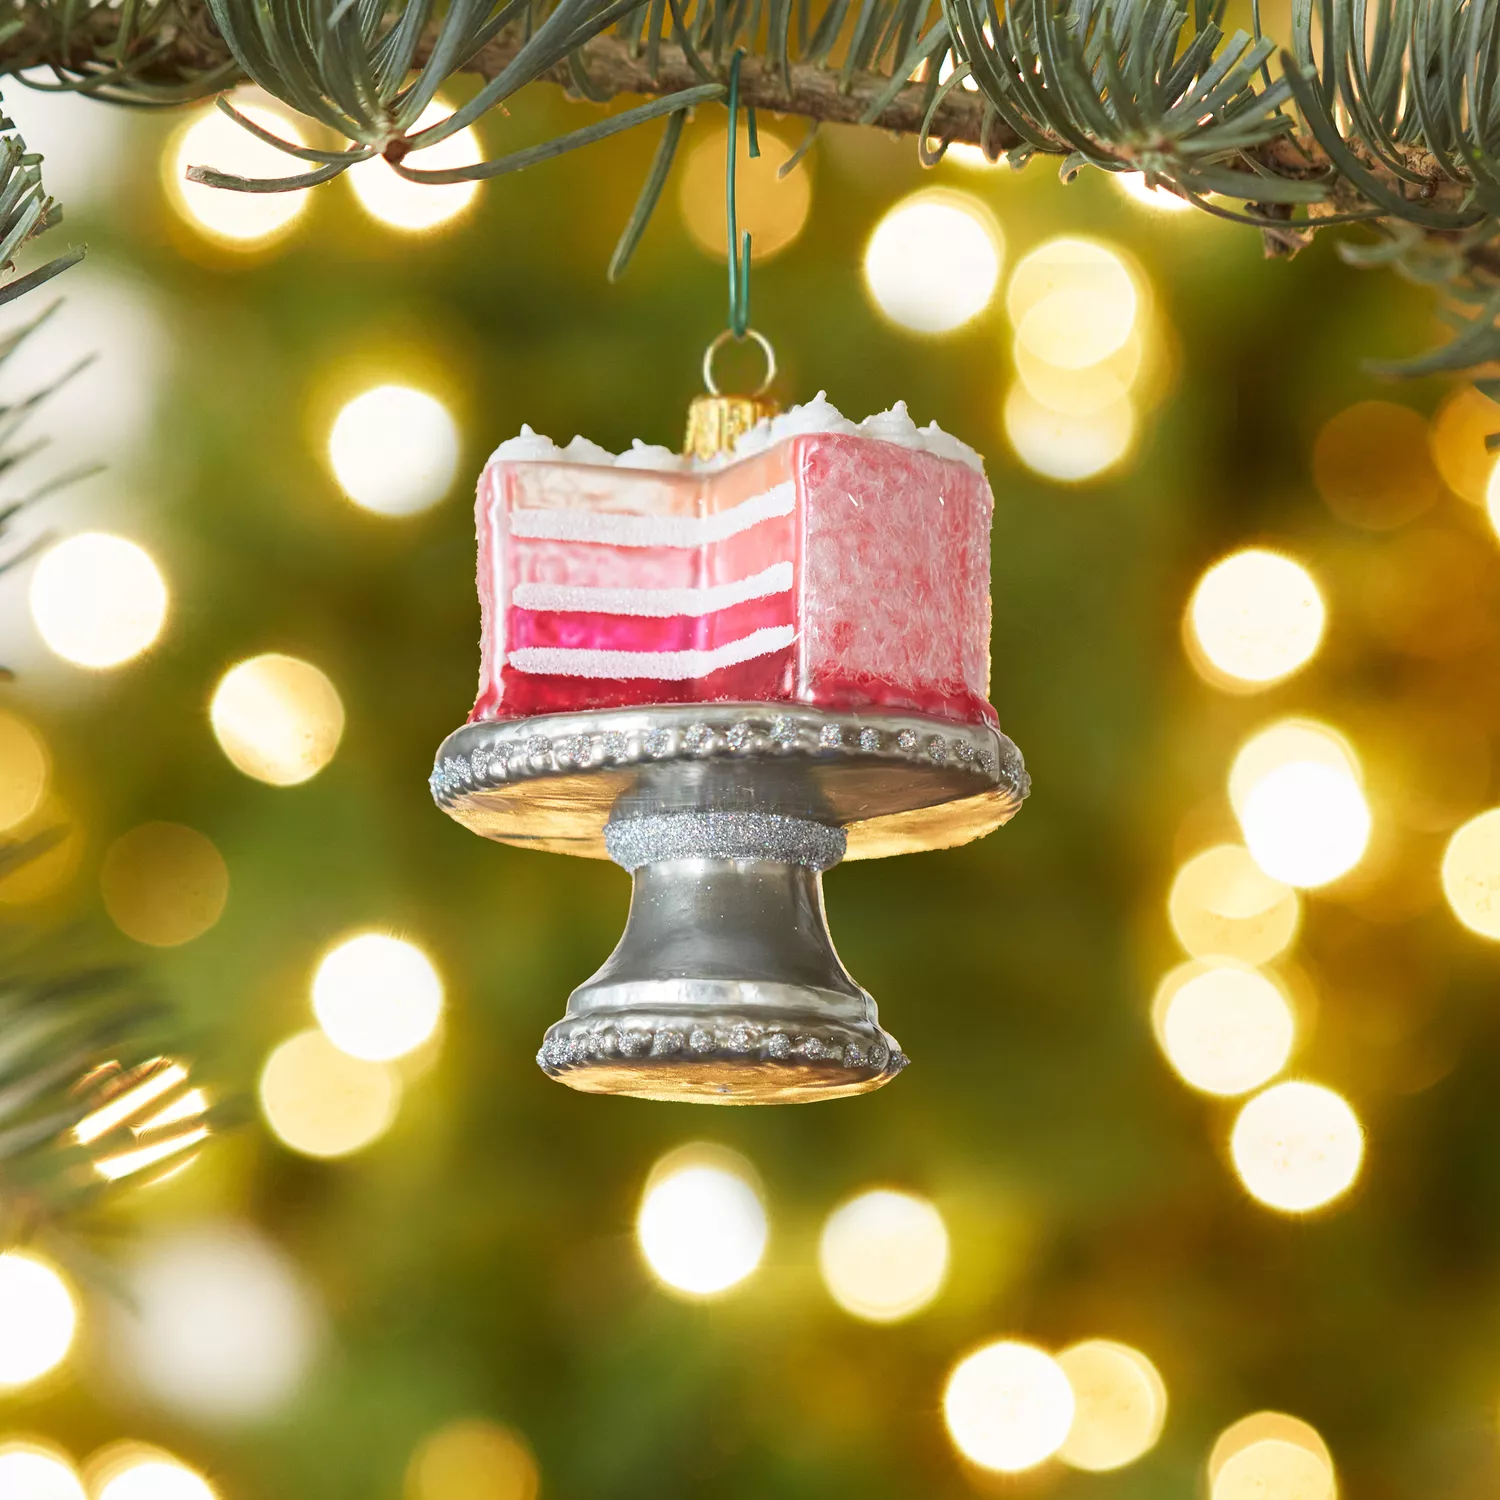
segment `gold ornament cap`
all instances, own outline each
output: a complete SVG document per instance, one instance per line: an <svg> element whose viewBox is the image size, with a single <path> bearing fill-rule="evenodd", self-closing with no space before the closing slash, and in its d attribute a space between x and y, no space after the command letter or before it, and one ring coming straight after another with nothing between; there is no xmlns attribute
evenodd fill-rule
<svg viewBox="0 0 1500 1500"><path fill-rule="evenodd" d="M740 339L727 329L709 345L703 360L703 374L708 393L694 399L689 410L684 452L689 459L708 460L731 450L740 436L779 411L779 404L765 395L776 375L775 353L768 340L752 328ZM724 394L720 390L713 373L715 356L729 341L742 342L746 339L758 344L766 359L766 373L758 389L750 395Z"/></svg>

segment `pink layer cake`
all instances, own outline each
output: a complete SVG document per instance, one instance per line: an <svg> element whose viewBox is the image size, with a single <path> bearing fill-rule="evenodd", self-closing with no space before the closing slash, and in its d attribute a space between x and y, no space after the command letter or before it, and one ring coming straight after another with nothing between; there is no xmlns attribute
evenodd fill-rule
<svg viewBox="0 0 1500 1500"><path fill-rule="evenodd" d="M839 711L883 709L995 724L989 698L989 544L993 499L976 455L935 427L917 430L901 406L855 427L820 399L746 433L734 452L712 466L694 465L663 449L636 448L618 459L580 438L562 450L530 433L501 446L483 471L478 490L479 592L483 611L481 683L472 721L658 703L745 701L801 704Z"/></svg>

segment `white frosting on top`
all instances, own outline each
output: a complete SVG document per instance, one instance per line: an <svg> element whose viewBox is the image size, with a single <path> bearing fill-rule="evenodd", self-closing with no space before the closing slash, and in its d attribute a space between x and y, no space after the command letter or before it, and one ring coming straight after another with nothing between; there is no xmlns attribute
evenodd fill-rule
<svg viewBox="0 0 1500 1500"><path fill-rule="evenodd" d="M914 424L903 401L856 424L843 416L821 390L813 400L761 421L738 438L731 452L706 461L691 460L665 447L634 440L630 449L618 456L579 435L563 448L524 425L519 435L500 443L490 460L533 461L544 460L657 471L713 470L765 451L792 437L813 433L853 434L933 454L983 472L983 460L973 448L941 429L935 421L920 429Z"/></svg>

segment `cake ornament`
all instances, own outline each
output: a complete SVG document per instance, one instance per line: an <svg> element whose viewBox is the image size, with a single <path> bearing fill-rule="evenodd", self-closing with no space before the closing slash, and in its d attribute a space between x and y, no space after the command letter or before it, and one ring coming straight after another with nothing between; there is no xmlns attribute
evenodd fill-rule
<svg viewBox="0 0 1500 1500"><path fill-rule="evenodd" d="M722 1103L787 1103L871 1091L895 1077L908 1060L836 953L823 914L822 874L842 861L944 848L984 835L1012 817L1030 787L1019 750L1000 730L989 695L991 493L978 454L934 424L918 429L902 405L854 424L825 398L778 413L760 397L720 396L713 387L711 347L705 366L710 393L694 402L684 454L638 442L618 456L579 436L562 448L528 429L498 447L479 478L476 511L482 628L480 690L470 720L440 746L430 786L440 808L480 835L524 847L614 860L634 878L626 930L604 967L576 988L537 1056L547 1074L582 1091Z"/></svg>

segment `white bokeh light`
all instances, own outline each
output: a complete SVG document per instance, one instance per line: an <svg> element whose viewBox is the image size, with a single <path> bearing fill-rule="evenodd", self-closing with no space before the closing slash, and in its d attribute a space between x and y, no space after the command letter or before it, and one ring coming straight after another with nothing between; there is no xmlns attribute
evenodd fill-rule
<svg viewBox="0 0 1500 1500"><path fill-rule="evenodd" d="M1231 1152L1235 1166L1249 1193L1267 1206L1289 1213L1310 1212L1343 1195L1359 1176L1364 1154L1364 1133L1356 1114L1343 1097L1323 1086L1301 1081L1277 1084L1252 1099L1242 1108L1231 1135Z"/></svg>
<svg viewBox="0 0 1500 1500"><path fill-rule="evenodd" d="M1281 766L1297 762L1310 762L1323 765L1363 785L1363 769L1355 750L1345 736L1328 725L1312 719L1289 718L1277 721L1258 730L1243 743L1235 755L1228 779L1229 800L1236 816L1242 818L1249 793L1264 776Z"/></svg>
<svg viewBox="0 0 1500 1500"><path fill-rule="evenodd" d="M76 1332L78 1316L73 1294L59 1273L44 1261L27 1253L14 1251L0 1254L0 1390L25 1386L56 1368L68 1354Z"/></svg>
<svg viewBox="0 0 1500 1500"><path fill-rule="evenodd" d="M468 207L481 186L476 180L444 184L414 183L402 177L379 157L354 165L345 175L363 209L382 224L407 232L425 232L454 219ZM413 169L431 171L474 166L483 160L483 150L473 127L465 127L430 147L409 153L404 164ZM429 128L452 115L453 107L437 99L427 105L410 133Z"/></svg>
<svg viewBox="0 0 1500 1500"><path fill-rule="evenodd" d="M669 1155L652 1171L639 1209L636 1228L639 1247L651 1271L670 1290L691 1297L708 1297L724 1292L750 1275L761 1262L769 1236L766 1215L749 1167L733 1154L713 1147L688 1147Z"/></svg>
<svg viewBox="0 0 1500 1500"><path fill-rule="evenodd" d="M320 1319L315 1301L294 1266L280 1250L245 1224L219 1222L167 1235L141 1246L128 1280L129 1309L121 1312L117 1330L122 1363L144 1392L162 1406L183 1417L209 1423L254 1422L286 1407L303 1383L318 1345Z"/></svg>
<svg viewBox="0 0 1500 1500"><path fill-rule="evenodd" d="M866 1192L835 1209L826 1222L819 1242L819 1267L830 1294L847 1312L871 1322L892 1322L912 1315L931 1303L943 1287L949 1261L949 1236L942 1218L933 1203L912 1194L883 1189Z"/></svg>
<svg viewBox="0 0 1500 1500"><path fill-rule="evenodd" d="M346 717L335 685L313 664L281 653L269 653L240 662L226 671L215 688L209 711L213 733L227 757L243 774L275 786L297 785L317 774L333 758L341 739Z"/></svg>
<svg viewBox="0 0 1500 1500"><path fill-rule="evenodd" d="M328 441L329 462L345 496L362 508L386 516L405 516L427 509L445 497L456 476L460 451L459 432L450 411L434 396L409 386L385 383L354 397L337 414Z"/></svg>
<svg viewBox="0 0 1500 1500"><path fill-rule="evenodd" d="M5 1500L88 1500L83 1484L65 1455L50 1446L24 1441L0 1442L0 1496Z"/></svg>
<svg viewBox="0 0 1500 1500"><path fill-rule="evenodd" d="M1293 761L1267 772L1247 791L1240 817L1245 843L1256 863L1268 875L1293 887L1316 888L1336 880L1357 866L1367 847L1372 829L1371 813L1361 788L1351 776L1320 762Z"/></svg>
<svg viewBox="0 0 1500 1500"><path fill-rule="evenodd" d="M316 1159L335 1159L355 1154L383 1136L395 1122L401 1100L402 1086L399 1074L389 1065L353 1057L336 1047L321 1030L313 1028L288 1038L272 1051L262 1071L258 1091L262 1112L270 1129L289 1149Z"/></svg>
<svg viewBox="0 0 1500 1500"><path fill-rule="evenodd" d="M414 1050L432 1036L442 1015L443 982L428 957L412 943L380 933L364 933L344 941L330 951L320 963L313 982L313 1008L320 1026L333 1044L351 1056L370 1061L390 1061Z"/></svg>
<svg viewBox="0 0 1500 1500"><path fill-rule="evenodd" d="M278 179L304 174L311 165L256 137L214 105L205 106L181 132L163 162L170 200L182 218L207 239L237 249L257 248L281 239L309 205L309 189L280 192L243 192L209 186L187 180L188 167L199 166L253 179ZM294 119L288 114L239 95L231 101L253 123L297 147L307 144Z"/></svg>
<svg viewBox="0 0 1500 1500"><path fill-rule="evenodd" d="M1194 644L1211 669L1236 683L1259 687L1281 680L1304 666L1316 653L1323 637L1327 611L1316 582L1306 568L1289 557L1254 547L1234 554L1209 567L1196 587L1189 606L1188 619Z"/></svg>
<svg viewBox="0 0 1500 1500"><path fill-rule="evenodd" d="M1003 237L984 204L969 195L938 189L915 194L894 206L878 224L867 246L864 259L865 284L877 307L897 326L928 335L951 331L972 320L990 304L998 283L1003 255Z"/></svg>
<svg viewBox="0 0 1500 1500"><path fill-rule="evenodd" d="M167 618L168 594L161 572L148 552L132 541L105 533L87 532L64 539L42 555L34 568L28 598L33 620L45 644L58 656L81 667L100 669L118 666L147 650L157 639Z"/></svg>
<svg viewBox="0 0 1500 1500"><path fill-rule="evenodd" d="M1039 1348L1017 1341L1000 1341L979 1349L962 1360L952 1372L944 1394L944 1415L951 1437L962 1454L976 1465L998 1472L1013 1473L1032 1468L1058 1452L1067 1437L1075 1415L1075 1397L1067 1377L1057 1360Z"/></svg>
<svg viewBox="0 0 1500 1500"><path fill-rule="evenodd" d="M1295 1037L1295 1019L1285 994L1270 978L1251 968L1219 961L1190 966L1194 971L1175 984L1163 1008L1159 1027L1163 1048L1171 1064L1188 1084L1205 1092L1225 1096L1242 1094L1269 1082L1287 1063Z"/></svg>
<svg viewBox="0 0 1500 1500"><path fill-rule="evenodd" d="M145 1452L112 1466L97 1489L97 1500L218 1500L213 1487L198 1473L165 1454Z"/></svg>
<svg viewBox="0 0 1500 1500"><path fill-rule="evenodd" d="M1013 383L1005 399L1003 416L1006 434L1018 458L1033 472L1062 483L1082 483L1107 475L1131 453L1137 434L1137 414L1130 395L1122 395L1091 410L1063 411L1039 401L1023 382Z"/></svg>

